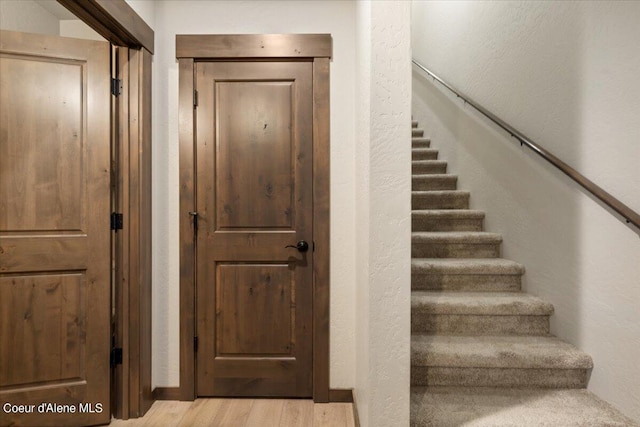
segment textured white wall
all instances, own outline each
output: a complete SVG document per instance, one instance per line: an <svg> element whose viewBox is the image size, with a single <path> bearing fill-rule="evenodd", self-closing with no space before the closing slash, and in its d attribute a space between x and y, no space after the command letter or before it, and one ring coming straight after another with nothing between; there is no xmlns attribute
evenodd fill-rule
<svg viewBox="0 0 640 427"><path fill-rule="evenodd" d="M370 288L369 284L370 254L370 174L371 100L371 18L371 0L357 2L356 41L356 64L358 77L356 91L357 106L356 111L356 131L357 137L355 155L356 173L355 177L356 191L356 246L358 250L356 256L356 295L355 302L356 324L356 346L355 350L356 362L356 372L354 392L354 399L357 404L360 424L364 427L368 426L371 403L370 362L369 342L370 338Z"/></svg>
<svg viewBox="0 0 640 427"><path fill-rule="evenodd" d="M43 7L38 3L32 0L0 0L0 29L6 30L26 32L77 38L91 40L105 41L105 39L79 19L61 19ZM56 3L51 8L59 7L65 11L64 7Z"/></svg>
<svg viewBox="0 0 640 427"><path fill-rule="evenodd" d="M59 19L32 0L0 0L0 29L6 30L26 32L53 35L59 35Z"/></svg>
<svg viewBox="0 0 640 427"><path fill-rule="evenodd" d="M65 37L70 37L83 39L87 40L106 41L103 37L82 21L78 19L73 20L59 20L59 35Z"/></svg>
<svg viewBox="0 0 640 427"><path fill-rule="evenodd" d="M153 237L153 386L177 386L179 382L179 283L178 210L179 191L178 168L178 69L175 57L175 34L289 33L332 33L335 54L331 64L331 229L332 236L331 277L331 349L330 386L336 388L349 388L354 386L355 316L354 312L355 272L355 212L354 162L355 140L355 3L343 1L164 1L155 3L154 20L156 54L154 60ZM148 5L143 1L131 1L131 5L145 18L138 7Z"/></svg>
<svg viewBox="0 0 640 427"><path fill-rule="evenodd" d="M640 48L640 2L424 2L412 2L412 44L414 56L433 71L532 138L635 210L640 212ZM525 286L527 291L553 302L557 312L552 318L552 332L592 355L595 363L589 389L640 421L640 250L639 232L627 226L558 171L502 133L414 71L414 113L454 173L460 174L459 188L472 190L471 207L487 210L486 229L504 234L504 256L526 264Z"/></svg>
<svg viewBox="0 0 640 427"><path fill-rule="evenodd" d="M125 0L138 15L153 29L155 29L155 21L156 9L157 1L151 0Z"/></svg>
<svg viewBox="0 0 640 427"><path fill-rule="evenodd" d="M359 1L358 6L357 42L358 46L357 65L358 69L357 108L358 137L356 153L357 222L356 301L356 381L355 394L362 426L409 426L410 312L410 120L411 103L410 38L410 3L393 1Z"/></svg>

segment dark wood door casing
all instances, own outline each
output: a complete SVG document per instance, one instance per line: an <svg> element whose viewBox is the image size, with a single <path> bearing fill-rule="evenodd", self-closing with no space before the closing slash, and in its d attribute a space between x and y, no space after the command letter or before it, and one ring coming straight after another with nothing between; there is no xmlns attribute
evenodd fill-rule
<svg viewBox="0 0 640 427"><path fill-rule="evenodd" d="M115 46L113 56L116 77L121 81L122 89L120 95L112 97L114 122L112 156L112 167L114 176L112 210L123 215L122 229L113 233L114 280L113 297L115 308L112 321L113 325L114 347L122 348L123 362L114 367L112 386L114 401L114 417L124 419L142 417L153 404L151 384L151 253L152 246L151 235L151 69L152 55L144 49L138 50Z"/></svg>
<svg viewBox="0 0 640 427"><path fill-rule="evenodd" d="M315 402L327 402L329 398L329 183L329 68L332 47L331 36L327 34L302 34L272 35L222 35L178 36L176 41L179 70L180 205L180 330L180 399L193 400L196 394L196 374L194 340L196 329L195 285L196 281L196 236L193 219L188 213L196 210L196 189L195 98L195 70L199 62L226 60L260 61L307 61L312 69L312 148L311 152L312 186L312 221L310 225L314 241L309 243L314 246L311 280L312 315L311 338L313 342L312 371L312 394ZM254 277L260 277L261 273L258 268L252 272L247 272L242 275L255 273ZM236 271L226 270L227 277L237 277ZM292 238L280 243L295 244L297 236ZM235 350L241 349L243 344L235 342L232 346ZM276 222L283 219L273 218Z"/></svg>
<svg viewBox="0 0 640 427"><path fill-rule="evenodd" d="M198 239L197 244L196 302L198 347L196 393L202 396L261 396L312 397L312 251L302 252L286 247L302 240L313 241L312 231L312 62L210 62L196 64L198 102L196 118Z"/></svg>
<svg viewBox="0 0 640 427"><path fill-rule="evenodd" d="M112 117L113 132L120 136L120 140L114 142L120 146L119 157L112 166L117 187L122 203L115 202L113 208L119 208L124 217L124 227L118 233L114 243L115 251L116 281L120 286L116 291L116 310L118 318L115 327L116 345L123 349L123 364L117 367L116 381L111 385L115 404L114 417L126 419L143 416L151 406L154 398L151 387L151 172L151 78L151 71L154 48L154 32L125 0L56 0L115 46L126 47L129 53L126 65L117 72L117 77L122 80L123 90L118 99L116 113Z"/></svg>

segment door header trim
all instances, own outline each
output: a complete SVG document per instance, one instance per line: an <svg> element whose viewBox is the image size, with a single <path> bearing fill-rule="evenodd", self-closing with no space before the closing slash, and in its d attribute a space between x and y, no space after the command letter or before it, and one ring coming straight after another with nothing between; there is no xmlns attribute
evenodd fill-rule
<svg viewBox="0 0 640 427"><path fill-rule="evenodd" d="M185 35L177 34L176 39L176 58L196 58L200 59L213 58L219 59L229 58L332 58L332 39L330 34L248 34L226 35Z"/></svg>
<svg viewBox="0 0 640 427"><path fill-rule="evenodd" d="M154 52L154 32L149 26L129 5L125 0L58 0L58 2L68 9L114 45L132 48L146 48L152 55Z"/></svg>

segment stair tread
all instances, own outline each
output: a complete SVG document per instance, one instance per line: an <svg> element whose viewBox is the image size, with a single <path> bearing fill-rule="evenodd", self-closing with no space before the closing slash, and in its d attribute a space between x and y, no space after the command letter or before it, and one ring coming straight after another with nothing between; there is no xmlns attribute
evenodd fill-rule
<svg viewBox="0 0 640 427"><path fill-rule="evenodd" d="M412 148L412 160L434 160L438 159L439 153L437 149L421 147Z"/></svg>
<svg viewBox="0 0 640 427"><path fill-rule="evenodd" d="M423 179L457 179L459 175L451 174L412 174L413 179L414 178Z"/></svg>
<svg viewBox="0 0 640 427"><path fill-rule="evenodd" d="M430 138L426 137L424 137L412 136L412 142L430 142L431 140Z"/></svg>
<svg viewBox="0 0 640 427"><path fill-rule="evenodd" d="M428 366L470 368L514 368L537 369L590 369L594 366L591 357L570 344L551 336L466 336L414 334L411 339L411 366Z"/></svg>
<svg viewBox="0 0 640 427"><path fill-rule="evenodd" d="M412 191L426 191L449 190L456 190L457 188L458 176L450 174L440 173L440 171L431 171L436 173L427 174L419 172L419 173L412 174L411 187Z"/></svg>
<svg viewBox="0 0 640 427"><path fill-rule="evenodd" d="M586 389L551 389L435 386L437 387L411 387L411 427L428 426L450 427L463 425L467 427L510 427L515 425L525 427L550 426L577 427L591 426L636 427L640 425L633 421Z"/></svg>
<svg viewBox="0 0 640 427"><path fill-rule="evenodd" d="M422 272L457 275L475 275L518 274L524 274L525 270L523 265L507 259L501 258L460 258L456 259L452 258L413 258L411 261L412 273Z"/></svg>
<svg viewBox="0 0 640 427"><path fill-rule="evenodd" d="M447 164L447 161L441 160L412 160L412 164Z"/></svg>
<svg viewBox="0 0 640 427"><path fill-rule="evenodd" d="M427 232L411 232L413 242L444 242L465 243L469 244L478 243L498 243L502 242L502 237L499 233L466 231L449 231L445 232L437 231L431 231Z"/></svg>
<svg viewBox="0 0 640 427"><path fill-rule="evenodd" d="M431 173L442 174L446 173L447 167L447 162L440 160L412 160L411 169L412 173L421 174L429 174Z"/></svg>
<svg viewBox="0 0 640 427"><path fill-rule="evenodd" d="M445 291L412 291L411 302L412 310L416 309L430 314L509 315L532 315L547 316L553 313L553 305L537 297L521 292L467 292Z"/></svg>
<svg viewBox="0 0 640 427"><path fill-rule="evenodd" d="M414 190L411 195L431 195L435 196L439 195L446 196L460 195L469 196L471 192L464 190Z"/></svg>
<svg viewBox="0 0 640 427"><path fill-rule="evenodd" d="M485 212L480 210L460 209L421 209L417 210L412 210L412 215L416 216L420 216L439 217L450 219L451 218L484 218Z"/></svg>
<svg viewBox="0 0 640 427"><path fill-rule="evenodd" d="M411 192L412 202L412 208L417 210L442 209L465 209L469 208L470 192L461 190L445 189L431 189L427 190L416 190Z"/></svg>

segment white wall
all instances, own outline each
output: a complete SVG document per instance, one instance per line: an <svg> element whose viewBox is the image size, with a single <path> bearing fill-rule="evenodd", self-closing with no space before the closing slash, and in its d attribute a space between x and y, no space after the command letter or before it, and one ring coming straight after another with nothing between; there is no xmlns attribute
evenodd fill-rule
<svg viewBox="0 0 640 427"><path fill-rule="evenodd" d="M26 32L53 35L59 35L59 19L54 15L50 13L34 1L30 0L0 0L0 29L6 30Z"/></svg>
<svg viewBox="0 0 640 427"><path fill-rule="evenodd" d="M155 29L155 23L156 7L157 1L151 0L125 0L138 15L153 29Z"/></svg>
<svg viewBox="0 0 640 427"><path fill-rule="evenodd" d="M412 46L415 57L433 71L529 136L638 212L640 208L640 53L640 2L444 2L412 2ZM526 264L525 290L553 302L557 311L552 320L552 332L589 353L595 362L589 388L633 418L640 419L640 234L585 194L576 184L501 132L414 71L414 114L449 164L452 172L460 174L459 188L472 190L471 207L487 210L487 230L504 233L504 256Z"/></svg>
<svg viewBox="0 0 640 427"><path fill-rule="evenodd" d="M356 360L356 374L354 392L354 399L359 415L359 421L362 426L368 426L371 398L369 377L371 364L369 351L370 331L370 288L369 284L370 254L370 166L371 110L371 37L371 0L357 2L357 69L358 77L356 91L357 106L356 110L357 132L355 159L357 173L355 177L357 202L355 208L356 218L356 246L358 250L356 257L356 293L355 298L356 326L356 346L355 350Z"/></svg>
<svg viewBox="0 0 640 427"><path fill-rule="evenodd" d="M103 37L82 21L78 19L72 20L59 20L59 35L65 37L81 38L87 40L106 41Z"/></svg>
<svg viewBox="0 0 640 427"><path fill-rule="evenodd" d="M277 33L332 33L334 47L331 68L331 229L332 236L331 277L331 347L330 386L334 388L351 388L354 384L354 346L355 238L355 189L354 185L355 117L355 3L348 1L211 1L164 1L155 3L154 24L156 53L154 58L153 237L153 386L177 386L179 382L179 279L178 212L179 190L178 167L178 69L175 57L175 34ZM145 1L130 2L136 10L136 2L145 5Z"/></svg>
<svg viewBox="0 0 640 427"><path fill-rule="evenodd" d="M65 37L70 37L91 40L105 41L105 39L97 33L81 20L77 19L69 19L74 16L61 5L54 2L56 4L39 3L32 0L0 0L0 29L50 35L59 35ZM43 4L51 10L48 10L42 6ZM50 11L54 12L61 16L57 16Z"/></svg>
<svg viewBox="0 0 640 427"><path fill-rule="evenodd" d="M357 92L356 205L356 281L356 373L355 396L362 426L409 426L410 314L410 114L411 85L410 80L410 6L408 2L384 1L359 1L357 5L357 60L358 82Z"/></svg>

